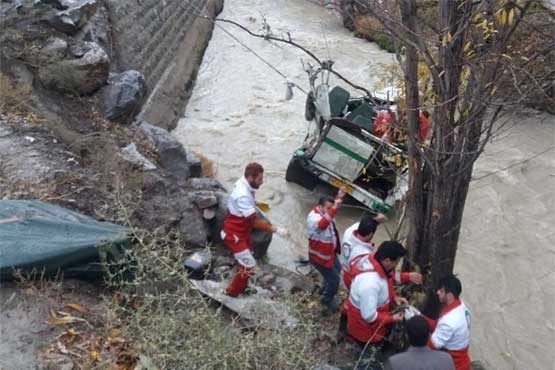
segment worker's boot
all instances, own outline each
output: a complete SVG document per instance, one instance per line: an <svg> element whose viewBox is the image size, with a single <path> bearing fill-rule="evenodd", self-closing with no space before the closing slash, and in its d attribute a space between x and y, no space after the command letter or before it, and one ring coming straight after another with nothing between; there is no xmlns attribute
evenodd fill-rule
<svg viewBox="0 0 555 370"><path fill-rule="evenodd" d="M325 316L329 316L335 314L340 311L339 310L339 306L336 300L332 299L331 301L327 301L321 300L322 310L322 315Z"/></svg>
<svg viewBox="0 0 555 370"><path fill-rule="evenodd" d="M248 285L249 278L251 273L250 269L240 265L233 279L226 289L226 294L232 297L236 297L244 291Z"/></svg>
<svg viewBox="0 0 555 370"><path fill-rule="evenodd" d="M324 305L326 309L328 314L334 314L338 312L339 312L340 308L336 300L337 299L333 299L329 302L324 303Z"/></svg>

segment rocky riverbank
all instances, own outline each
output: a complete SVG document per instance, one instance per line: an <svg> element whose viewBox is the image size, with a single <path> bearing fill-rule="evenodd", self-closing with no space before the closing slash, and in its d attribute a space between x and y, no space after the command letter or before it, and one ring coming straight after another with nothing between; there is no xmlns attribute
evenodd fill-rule
<svg viewBox="0 0 555 370"><path fill-rule="evenodd" d="M0 118L0 190L3 197L11 199L32 198L44 199L104 220L117 220L115 200L130 204L129 221L138 227L166 232L170 229L179 231L191 244L200 246L213 241L213 228L222 217L221 202L225 197L225 189L213 179L203 177L203 165L200 159L171 136L166 129L175 125L176 113L183 108L212 29L211 22L192 16L194 10L214 17L221 8L221 1L172 1L143 4L128 1L74 0L10 1L1 3L0 12L3 18L1 83L2 111ZM167 77L176 73L183 76L170 81ZM151 40L143 49L140 38ZM168 90L174 91L174 97L167 97ZM160 98L161 90L166 91L166 98ZM160 46L151 51L150 44ZM120 29L127 25L133 29ZM141 36L134 40L132 34Z"/></svg>
<svg viewBox="0 0 555 370"><path fill-rule="evenodd" d="M218 243L227 191L218 181L210 177L210 164L177 141L169 132L181 115L195 80L197 70L210 37L213 23L193 15L199 13L214 17L221 10L222 0L160 1L63 0L25 1L13 0L0 2L0 15L2 19L0 81L0 194L3 199L37 199L82 212L99 220L119 223L156 237L179 236L172 244L183 256L195 248ZM42 324L48 317L48 308L84 299L87 293L72 294L81 284L73 282L65 286L41 282L37 285L2 286L1 336L11 338L0 345L0 368L11 369L45 368L48 364L35 358L37 351L54 338L53 328ZM255 237L258 253L263 256L272 235L259 233ZM89 306L103 307L97 295L85 299ZM53 367L66 369L71 362L66 359ZM18 348L27 344L29 348L25 355L21 357Z"/></svg>

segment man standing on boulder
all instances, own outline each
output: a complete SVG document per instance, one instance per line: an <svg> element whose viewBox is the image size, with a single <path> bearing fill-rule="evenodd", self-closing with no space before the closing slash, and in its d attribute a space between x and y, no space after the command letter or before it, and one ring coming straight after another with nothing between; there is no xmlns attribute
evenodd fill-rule
<svg viewBox="0 0 555 370"><path fill-rule="evenodd" d="M252 162L247 165L244 171L244 176L235 183L227 202L227 213L224 220L221 236L224 243L232 252L239 265L236 273L226 290L226 294L232 297L236 297L244 291L248 285L248 281L252 270L256 265L256 261L252 253L251 233L253 229L257 229L273 233L286 234L285 230L277 227L262 219L257 217L256 212L255 191L263 184L263 174L264 170L262 166L256 162Z"/></svg>
<svg viewBox="0 0 555 370"><path fill-rule="evenodd" d="M340 253L339 237L335 223L334 217L343 200L345 192L340 189L335 199L331 197L322 197L317 204L307 216L307 222L309 245L309 260L322 276L324 280L322 288L320 289L321 301L329 313L334 313L338 311L339 306L335 299L339 284L340 263L336 255Z"/></svg>

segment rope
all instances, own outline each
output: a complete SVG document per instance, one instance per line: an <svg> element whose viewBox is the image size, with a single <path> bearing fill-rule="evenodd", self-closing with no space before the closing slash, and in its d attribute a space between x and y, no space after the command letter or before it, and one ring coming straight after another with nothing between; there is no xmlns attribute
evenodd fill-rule
<svg viewBox="0 0 555 370"><path fill-rule="evenodd" d="M226 33L230 37L250 52L270 68L286 80L287 84L289 84L294 87L298 89L306 95L309 95L306 91L295 83L290 81L288 77L282 72L255 51L240 40L230 32L220 25L217 22L213 21L214 25Z"/></svg>
<svg viewBox="0 0 555 370"><path fill-rule="evenodd" d="M357 368L364 355L367 348L373 338L374 338L378 331L383 325L384 324L380 322L380 323L372 335L368 340L362 350L360 354L357 362L353 368L353 370Z"/></svg>
<svg viewBox="0 0 555 370"><path fill-rule="evenodd" d="M288 77L276 67L239 39L229 31L219 24L213 19L207 16L200 15L203 12L199 12L198 6L193 10L199 14L196 14L186 11L187 13L197 17L201 17L212 22L214 26L220 29L236 42L242 46L250 52L271 69L285 79L287 84L298 89L306 95L309 94L305 90L295 83L290 81Z"/></svg>

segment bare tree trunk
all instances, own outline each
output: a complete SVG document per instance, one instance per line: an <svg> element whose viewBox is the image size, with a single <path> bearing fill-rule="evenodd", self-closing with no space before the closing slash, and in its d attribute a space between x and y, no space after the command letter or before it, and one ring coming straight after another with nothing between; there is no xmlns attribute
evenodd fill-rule
<svg viewBox="0 0 555 370"><path fill-rule="evenodd" d="M429 299L423 311L433 316L438 315L439 305L433 293L440 278L452 272L454 264L461 222L472 169L472 164L465 170L451 168L455 165L448 165L452 150L456 144L456 137L453 133L455 122L454 112L456 108L461 64L458 60L462 45L454 44L451 49L442 51L439 56L440 65L443 72L440 86L436 86L436 91L440 92L439 100L448 103L437 105L434 109L435 140L432 144L432 162L438 166L433 169L426 166L419 140L418 50L413 46L418 44L416 23L418 15L415 0L402 0L400 4L401 20L406 29L406 37L412 42L406 45L406 50L404 66L408 131L409 171L410 180L408 197L409 235L408 239L409 257L420 266L427 275L426 287ZM457 17L457 1L444 0L439 7L439 15L443 29L448 29Z"/></svg>
<svg viewBox="0 0 555 370"><path fill-rule="evenodd" d="M426 250L421 250L429 244L422 243L424 234L424 218L420 216L424 213L424 193L422 192L424 180L424 176L422 169L423 164L420 149L418 146L418 120L419 114L418 110L419 102L418 75L418 53L415 47L409 44L406 47L404 66L405 92L407 115L408 149L409 159L409 185L407 210L408 218L410 223L409 228L408 242L409 250L409 257L418 264L422 266L422 262L426 263L428 254ZM416 34L416 26L417 8L414 0L402 0L400 4L401 16L401 20L409 32L413 32L407 37L412 37L413 41Z"/></svg>
<svg viewBox="0 0 555 370"><path fill-rule="evenodd" d="M429 256L431 265L430 268L433 285L437 284L438 280L453 271L454 264L464 207L469 185L472 168L468 168L461 176L442 178L444 177L434 177L431 182L431 190L432 194L431 209L425 216L428 226L425 230L424 240L429 246L430 254Z"/></svg>

